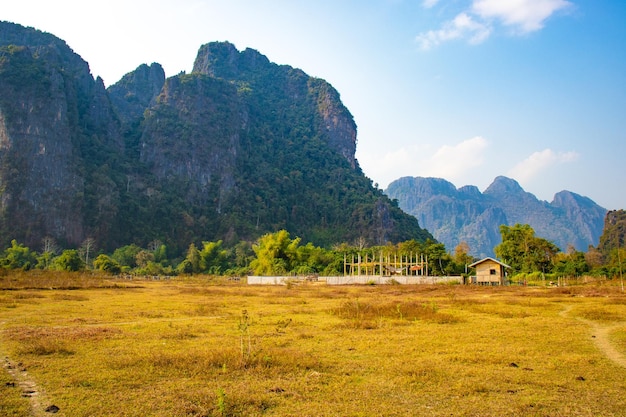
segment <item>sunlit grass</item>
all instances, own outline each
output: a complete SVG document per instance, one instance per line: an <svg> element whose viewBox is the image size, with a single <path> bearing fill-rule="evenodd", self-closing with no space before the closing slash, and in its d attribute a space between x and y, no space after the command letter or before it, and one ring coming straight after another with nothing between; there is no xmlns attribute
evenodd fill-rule
<svg viewBox="0 0 626 417"><path fill-rule="evenodd" d="M454 286L384 286L332 287L308 285L285 287L253 287L216 280L178 279L157 282L116 280L93 277L44 277L45 286L34 285L35 278L24 276L9 280L10 291L0 291L0 350L29 369L29 374L67 416L360 416L450 415L471 416L621 416L626 408L626 370L607 359L593 342L589 325L577 318L614 326L625 318L626 299L617 288L584 286L565 292L559 288L485 288ZM12 387L1 387L0 410L23 407L24 402ZM611 334L617 348L626 353L626 332L622 326Z"/></svg>

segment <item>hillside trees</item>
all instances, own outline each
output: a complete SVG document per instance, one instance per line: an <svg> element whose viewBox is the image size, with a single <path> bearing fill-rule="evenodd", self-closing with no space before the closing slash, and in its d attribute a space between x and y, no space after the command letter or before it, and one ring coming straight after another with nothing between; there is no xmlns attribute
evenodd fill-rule
<svg viewBox="0 0 626 417"><path fill-rule="evenodd" d="M53 265L54 265L53 269L65 271L79 271L85 268L86 265L81 256L78 250L74 249L67 249L62 252L58 257L54 259Z"/></svg>
<svg viewBox="0 0 626 417"><path fill-rule="evenodd" d="M119 263L109 256L105 254L101 254L96 257L93 263L94 268L101 271L109 273L113 275L116 275L120 273L122 268Z"/></svg>
<svg viewBox="0 0 626 417"><path fill-rule="evenodd" d="M10 246L0 253L0 268L7 270L16 269L28 270L33 269L70 271L93 270L115 275L121 273L143 276L170 275L210 275L243 276L251 273L257 275L341 275L345 272L350 274L350 262L359 259L366 263L379 261L385 264L416 262L426 262L423 273L434 276L467 274L466 266L476 260L469 255L468 244L459 244L451 255L443 244L430 239L420 242L412 239L394 244L368 246L363 239L356 239L353 245L345 242L328 249L317 246L310 242L304 243L300 237L293 238L286 229L261 236L255 243L242 241L230 246L224 244L222 240L191 243L184 255L170 254L168 248L158 240L152 240L145 249L135 244L123 246L109 254L95 250L95 242L90 242L91 250L88 258L84 248L60 250L53 241L44 241L40 254L13 239ZM501 226L502 242L494 249L500 258L512 267L511 273L527 275L538 273L549 274L553 277L578 277L586 274L611 277L621 276L626 255L626 248L615 248L605 257L598 249L590 246L587 253L577 251L572 245L563 253L552 243L535 235L534 230L529 225ZM91 260L91 265L86 263L87 258Z"/></svg>
<svg viewBox="0 0 626 417"><path fill-rule="evenodd" d="M1 266L7 269L19 269L28 270L35 266L36 258L36 254L22 244L17 243L17 242L14 238L11 242L11 246L4 251L4 255L0 262Z"/></svg>
<svg viewBox="0 0 626 417"><path fill-rule="evenodd" d="M291 271L296 265L298 261L297 249L300 243L300 238L291 239L289 232L285 230L281 230L275 233L269 233L258 239L258 243L252 246L256 257L251 263L251 268L256 275L276 275L285 274Z"/></svg>
<svg viewBox="0 0 626 417"><path fill-rule="evenodd" d="M300 245L302 239L298 238L292 239L286 230L279 231L262 236L252 248L256 256L250 263L250 268L255 275L273 275L296 274L300 275L313 274L338 274L342 268L343 256L334 251L315 246L310 242L305 245Z"/></svg>
<svg viewBox="0 0 626 417"><path fill-rule="evenodd" d="M225 273L230 265L229 252L223 246L223 242L220 240L215 242L205 241L202 244L202 249L198 249L194 243L190 244L185 259L177 266L177 272L187 274L196 274L200 273L218 275Z"/></svg>
<svg viewBox="0 0 626 417"><path fill-rule="evenodd" d="M562 252L555 255L553 261L554 267L553 272L560 276L578 277L590 271L590 267L585 258L585 253L578 251L572 246L570 246L565 254Z"/></svg>
<svg viewBox="0 0 626 417"><path fill-rule="evenodd" d="M552 271L552 261L555 255L559 252L559 248L551 242L545 239L535 236L535 232L532 227L526 224L517 224L513 226L501 225L500 230L502 238L502 242L494 248L495 254L511 267L514 273L529 273L537 271L547 273Z"/></svg>

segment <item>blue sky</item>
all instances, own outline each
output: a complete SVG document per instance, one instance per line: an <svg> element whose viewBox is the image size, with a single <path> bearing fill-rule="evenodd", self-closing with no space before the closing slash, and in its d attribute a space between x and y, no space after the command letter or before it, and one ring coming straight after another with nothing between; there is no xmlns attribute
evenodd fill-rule
<svg viewBox="0 0 626 417"><path fill-rule="evenodd" d="M142 63L160 62L169 76L191 69L199 46L210 41L231 41L241 50L250 46L277 63L291 65L333 84L358 124L357 158L366 175L382 188L401 176L431 176L447 179L458 187L471 184L483 190L499 175L511 177L539 198L548 201L560 190L569 190L588 197L607 209L626 209L626 0L182 0L109 0L105 2L66 0L0 0L0 18L47 31L61 37L90 64L92 73L110 85Z"/></svg>

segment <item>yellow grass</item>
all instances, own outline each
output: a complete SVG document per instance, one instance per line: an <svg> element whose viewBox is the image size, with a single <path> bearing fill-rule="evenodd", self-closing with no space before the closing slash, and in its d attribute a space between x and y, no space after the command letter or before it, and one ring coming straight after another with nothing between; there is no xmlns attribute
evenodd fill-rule
<svg viewBox="0 0 626 417"><path fill-rule="evenodd" d="M258 287L204 280L134 281L60 275L35 278L27 275L0 278L0 316L0 354L25 368L27 376L42 393L42 408L55 404L64 416L332 416L624 416L626 408L626 369L619 361L626 353L626 299L618 287L594 285L565 288L486 288L451 286L391 286L332 287L309 285L282 287ZM3 368L0 373L0 415L23 416L33 404L32 399L21 397L19 386L5 385L16 378ZM608 355L601 343L605 332L614 353Z"/></svg>

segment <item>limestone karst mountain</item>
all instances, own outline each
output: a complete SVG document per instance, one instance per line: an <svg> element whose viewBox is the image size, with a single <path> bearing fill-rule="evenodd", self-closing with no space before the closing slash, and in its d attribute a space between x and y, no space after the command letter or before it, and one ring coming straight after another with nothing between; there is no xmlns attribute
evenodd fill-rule
<svg viewBox="0 0 626 417"><path fill-rule="evenodd" d="M192 73L166 78L160 64L142 65L108 88L90 74L89 65L63 41L52 35L11 23L0 21L0 237L4 246L13 238L37 250L43 237L52 237L62 245L74 246L90 236L105 250L132 243L143 245L158 239L178 251L199 240L250 241L265 233L282 229L321 246L364 238L371 244L433 237L414 218L401 211L362 172L355 157L357 130L352 116L342 103L339 94L329 83L286 65L277 65L255 50L238 51L230 42L209 43L200 47Z"/></svg>
<svg viewBox="0 0 626 417"><path fill-rule="evenodd" d="M437 178L405 177L392 182L385 192L389 197L398 201L400 207L417 218L422 226L428 230L451 251L462 241L468 243L472 254L476 256L493 256L493 249L501 240L499 225L529 224L539 236L552 241L564 252L570 244L580 251L586 251L589 245L596 246L602 233L606 210L587 198L568 191L562 191L556 194L552 202L539 201L533 194L527 192L514 180L500 176L482 193L475 186L466 186L458 189L450 182Z"/></svg>

